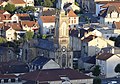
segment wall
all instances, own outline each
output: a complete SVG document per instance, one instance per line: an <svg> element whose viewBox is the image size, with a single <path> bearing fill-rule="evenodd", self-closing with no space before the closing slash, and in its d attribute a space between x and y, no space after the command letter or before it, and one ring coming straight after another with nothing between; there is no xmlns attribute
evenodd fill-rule
<svg viewBox="0 0 120 84"><path fill-rule="evenodd" d="M113 77L117 75L117 73L115 73L114 69L115 69L116 65L119 63L120 63L120 54L114 55L112 57L107 60L107 73L106 73L106 77ZM117 55L119 55L117 56ZM119 57L118 56L119 56Z"/></svg>

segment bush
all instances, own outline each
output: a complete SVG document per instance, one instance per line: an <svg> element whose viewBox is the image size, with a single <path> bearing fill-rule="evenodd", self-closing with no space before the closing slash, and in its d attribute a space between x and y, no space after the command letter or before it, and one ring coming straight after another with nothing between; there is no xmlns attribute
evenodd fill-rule
<svg viewBox="0 0 120 84"><path fill-rule="evenodd" d="M94 78L93 80L93 84L101 84L101 79L99 78Z"/></svg>

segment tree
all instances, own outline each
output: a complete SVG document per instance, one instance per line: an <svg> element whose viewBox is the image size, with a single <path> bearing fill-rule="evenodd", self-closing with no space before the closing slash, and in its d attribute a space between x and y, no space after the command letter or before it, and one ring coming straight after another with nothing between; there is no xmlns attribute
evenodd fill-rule
<svg viewBox="0 0 120 84"><path fill-rule="evenodd" d="M8 3L4 8L4 10L9 11L7 12L13 13L15 10L16 9L15 5L11 4Z"/></svg>
<svg viewBox="0 0 120 84"><path fill-rule="evenodd" d="M0 43L6 43L7 41L5 38L1 37L0 38Z"/></svg>
<svg viewBox="0 0 120 84"><path fill-rule="evenodd" d="M99 65L96 65L92 72L93 75L95 76L99 76L100 72L101 74L100 67Z"/></svg>
<svg viewBox="0 0 120 84"><path fill-rule="evenodd" d="M94 78L93 80L93 84L101 84L101 79L99 78Z"/></svg>
<svg viewBox="0 0 120 84"><path fill-rule="evenodd" d="M23 11L30 11L34 12L35 11L35 7L31 6L25 6L27 7L23 8Z"/></svg>
<svg viewBox="0 0 120 84"><path fill-rule="evenodd" d="M116 38L115 42L115 46L120 47L120 35Z"/></svg>
<svg viewBox="0 0 120 84"><path fill-rule="evenodd" d="M25 35L25 40L31 40L33 38L34 32L30 31L27 31Z"/></svg>
<svg viewBox="0 0 120 84"><path fill-rule="evenodd" d="M120 64L117 64L114 70L115 72L119 74L120 72Z"/></svg>
<svg viewBox="0 0 120 84"><path fill-rule="evenodd" d="M50 1L52 0L44 0L43 6L50 7L54 6L52 5L54 4Z"/></svg>

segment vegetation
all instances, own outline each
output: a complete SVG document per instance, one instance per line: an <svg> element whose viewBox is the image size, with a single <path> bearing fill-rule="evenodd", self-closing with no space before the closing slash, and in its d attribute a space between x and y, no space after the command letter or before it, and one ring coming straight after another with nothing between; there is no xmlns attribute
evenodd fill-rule
<svg viewBox="0 0 120 84"><path fill-rule="evenodd" d="M47 35L44 34L42 37L42 39L46 39Z"/></svg>
<svg viewBox="0 0 120 84"><path fill-rule="evenodd" d="M33 38L34 32L30 31L27 31L25 35L25 40L31 40Z"/></svg>
<svg viewBox="0 0 120 84"><path fill-rule="evenodd" d="M52 7L53 5L54 4L50 1L52 0L44 0L43 6L48 7Z"/></svg>
<svg viewBox="0 0 120 84"><path fill-rule="evenodd" d="M114 70L116 73L120 73L120 64L117 64Z"/></svg>
<svg viewBox="0 0 120 84"><path fill-rule="evenodd" d="M14 12L16 9L15 5L11 4L8 3L4 8L4 10L5 10L11 13L15 13Z"/></svg>
<svg viewBox="0 0 120 84"><path fill-rule="evenodd" d="M94 78L93 80L93 84L101 84L101 79L99 78Z"/></svg>
<svg viewBox="0 0 120 84"><path fill-rule="evenodd" d="M5 38L1 37L0 38L0 43L6 43L7 41Z"/></svg>
<svg viewBox="0 0 120 84"><path fill-rule="evenodd" d="M93 75L95 76L99 76L101 72L100 70L100 66L98 65L96 65L92 72Z"/></svg>

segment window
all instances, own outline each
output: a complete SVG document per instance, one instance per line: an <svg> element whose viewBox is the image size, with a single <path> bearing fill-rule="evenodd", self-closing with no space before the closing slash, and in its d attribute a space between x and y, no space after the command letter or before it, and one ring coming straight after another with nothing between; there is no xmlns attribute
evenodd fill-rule
<svg viewBox="0 0 120 84"><path fill-rule="evenodd" d="M11 79L11 82L15 82L15 79Z"/></svg>
<svg viewBox="0 0 120 84"><path fill-rule="evenodd" d="M8 79L4 79L4 83L8 83Z"/></svg>

